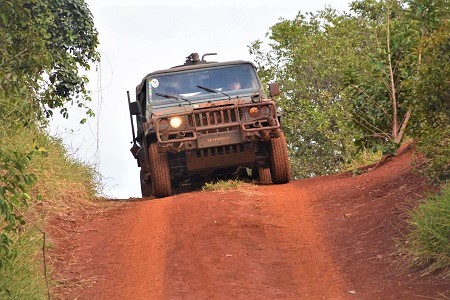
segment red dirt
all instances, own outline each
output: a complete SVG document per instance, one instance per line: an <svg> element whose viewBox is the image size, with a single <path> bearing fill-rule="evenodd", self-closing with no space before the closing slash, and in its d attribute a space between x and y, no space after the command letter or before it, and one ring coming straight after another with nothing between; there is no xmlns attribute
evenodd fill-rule
<svg viewBox="0 0 450 300"><path fill-rule="evenodd" d="M160 298L215 299L239 298L244 299L290 298L301 299L422 299L448 296L450 283L436 277L421 277L419 272L401 268L393 239L402 237L405 232L405 209L414 206L427 188L423 181L411 172L411 151L406 151L373 170L358 176L343 174L296 181L283 185L256 186L248 184L236 191L192 192L156 200L109 202L104 206L69 214L52 222L53 247L51 254L60 285L54 288L54 297L65 299L156 299Z"/></svg>

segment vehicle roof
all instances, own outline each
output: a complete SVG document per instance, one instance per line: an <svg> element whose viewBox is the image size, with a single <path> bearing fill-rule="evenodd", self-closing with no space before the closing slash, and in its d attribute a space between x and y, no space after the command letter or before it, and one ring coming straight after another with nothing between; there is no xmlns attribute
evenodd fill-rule
<svg viewBox="0 0 450 300"><path fill-rule="evenodd" d="M146 82L148 78L157 75L171 73L180 71L193 70L214 67L231 65L246 64L250 64L256 68L254 64L250 61L236 60L237 61L219 62L209 62L201 61L197 63L192 64L188 64L172 67L172 68L155 71L148 74L143 78L140 84L136 86L136 94L141 93L142 89L145 88Z"/></svg>

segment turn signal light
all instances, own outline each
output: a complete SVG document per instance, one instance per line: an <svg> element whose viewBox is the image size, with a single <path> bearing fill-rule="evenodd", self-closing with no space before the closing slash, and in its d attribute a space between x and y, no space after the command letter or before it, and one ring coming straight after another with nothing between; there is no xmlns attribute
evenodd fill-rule
<svg viewBox="0 0 450 300"><path fill-rule="evenodd" d="M254 117L258 117L260 113L260 111L258 107L251 107L249 110L249 112L250 116Z"/></svg>

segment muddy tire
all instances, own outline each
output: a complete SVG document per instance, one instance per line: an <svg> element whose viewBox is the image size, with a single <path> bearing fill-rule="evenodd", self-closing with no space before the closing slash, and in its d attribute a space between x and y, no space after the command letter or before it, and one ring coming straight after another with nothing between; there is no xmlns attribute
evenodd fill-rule
<svg viewBox="0 0 450 300"><path fill-rule="evenodd" d="M259 181L259 182L264 185L271 184L272 182L271 174L270 169L271 168L264 168L260 166L258 167Z"/></svg>
<svg viewBox="0 0 450 300"><path fill-rule="evenodd" d="M167 153L158 152L157 145L154 143L149 146L150 169L153 195L158 198L166 197L172 194L171 182L169 165Z"/></svg>
<svg viewBox="0 0 450 300"><path fill-rule="evenodd" d="M270 139L270 146L271 176L273 183L280 184L284 183L288 183L290 179L290 167L287 149L286 141L283 132L279 137Z"/></svg>
<svg viewBox="0 0 450 300"><path fill-rule="evenodd" d="M147 173L143 168L141 168L140 173L140 181L141 191L142 197L149 197L153 195L152 190L152 186L151 182L145 182L145 177Z"/></svg>

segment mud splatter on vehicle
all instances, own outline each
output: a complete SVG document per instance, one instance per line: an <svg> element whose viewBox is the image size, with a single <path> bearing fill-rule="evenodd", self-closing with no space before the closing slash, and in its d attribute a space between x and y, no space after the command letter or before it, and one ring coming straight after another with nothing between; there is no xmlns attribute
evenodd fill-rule
<svg viewBox="0 0 450 300"><path fill-rule="evenodd" d="M166 197L172 194L172 187L189 184L199 178L219 176L233 176L244 170L252 170L252 174L257 175L262 183L287 183L290 179L290 170L286 142L280 124L280 113L273 98L281 93L277 82L269 84L269 96L265 95L254 65L249 61L205 62L206 53L200 60L198 53L192 53L182 65L148 74L136 88L136 101L132 102L128 93L131 123L133 130L133 146L131 150L139 165L142 196ZM134 130L136 119L137 135Z"/></svg>

